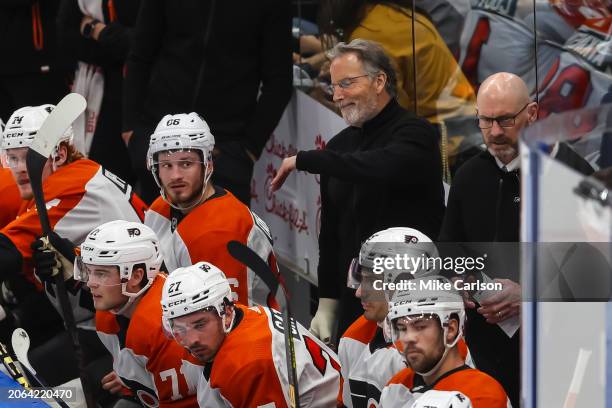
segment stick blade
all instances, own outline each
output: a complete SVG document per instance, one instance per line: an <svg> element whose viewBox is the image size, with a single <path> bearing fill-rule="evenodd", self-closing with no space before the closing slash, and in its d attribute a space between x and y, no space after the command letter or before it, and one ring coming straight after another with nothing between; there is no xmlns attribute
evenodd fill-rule
<svg viewBox="0 0 612 408"><path fill-rule="evenodd" d="M13 331L11 341L14 353L17 357L18 361L22 364L34 375L36 375L36 371L32 367L29 362L27 355L27 353L30 347L30 339L28 334L23 328L18 328Z"/></svg>
<svg viewBox="0 0 612 408"><path fill-rule="evenodd" d="M79 94L75 93L70 93L60 101L43 123L30 147L30 148L38 153L46 159L50 156L60 138L68 128L85 110L87 104L85 98Z"/></svg>

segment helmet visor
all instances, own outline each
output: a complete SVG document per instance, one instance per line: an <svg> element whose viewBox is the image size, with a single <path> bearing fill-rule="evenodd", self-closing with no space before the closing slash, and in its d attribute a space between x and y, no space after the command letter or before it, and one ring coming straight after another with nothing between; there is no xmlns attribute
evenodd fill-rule
<svg viewBox="0 0 612 408"><path fill-rule="evenodd" d="M84 262L81 256L75 257L73 273L74 279L86 283L95 284L101 286L117 286L122 284L119 274L119 268L116 266L106 266L87 264Z"/></svg>
<svg viewBox="0 0 612 408"><path fill-rule="evenodd" d="M190 343L189 339L200 336L209 332L216 327L217 323L218 312L215 307L211 306L197 311L191 314L172 319L167 319L170 331L170 332L176 341L183 346L188 347ZM211 313L201 313L203 312L213 312Z"/></svg>

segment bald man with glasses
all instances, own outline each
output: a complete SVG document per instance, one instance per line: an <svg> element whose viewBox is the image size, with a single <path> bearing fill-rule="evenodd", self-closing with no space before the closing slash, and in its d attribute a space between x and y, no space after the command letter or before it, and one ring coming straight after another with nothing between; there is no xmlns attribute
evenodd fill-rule
<svg viewBox="0 0 612 408"><path fill-rule="evenodd" d="M521 78L511 73L497 73L487 78L480 87L477 97L477 121L487 149L469 160L458 169L452 183L439 240L445 242L519 242L521 187L519 147L519 137L521 130L537 120L538 104L530 99L527 87ZM478 368L495 378L504 386L513 406L518 406L520 378L519 331L504 332L503 328L514 319L518 325L521 301L521 288L519 284L519 252L508 246L490 246L486 250L500 250L504 257L505 271L488 264L486 273L503 284L503 290L488 298L475 296L466 301L467 320L466 339ZM590 165L567 145L560 142L552 147L551 155L584 174L590 174L593 170ZM497 251L489 253L491 264L495 261ZM484 251L480 245L477 250Z"/></svg>

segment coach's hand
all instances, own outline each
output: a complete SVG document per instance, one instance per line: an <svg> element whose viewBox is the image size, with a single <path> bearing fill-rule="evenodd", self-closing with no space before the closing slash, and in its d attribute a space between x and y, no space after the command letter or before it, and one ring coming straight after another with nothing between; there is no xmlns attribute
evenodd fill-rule
<svg viewBox="0 0 612 408"><path fill-rule="evenodd" d="M276 191L280 189L291 172L296 169L296 156L293 156L283 159L282 163L275 176L271 183L270 187L272 191Z"/></svg>
<svg viewBox="0 0 612 408"><path fill-rule="evenodd" d="M75 256L74 249L74 245L70 240L62 238L53 231L48 237L41 237L34 241L31 245L33 252L32 256L34 265L35 274L41 282L52 282L58 273L62 272L65 280L71 278L73 274L73 264Z"/></svg>

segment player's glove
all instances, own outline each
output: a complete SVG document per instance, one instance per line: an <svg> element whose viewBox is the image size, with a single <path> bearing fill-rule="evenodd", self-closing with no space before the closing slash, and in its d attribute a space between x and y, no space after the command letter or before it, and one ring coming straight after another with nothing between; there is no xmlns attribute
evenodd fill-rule
<svg viewBox="0 0 612 408"><path fill-rule="evenodd" d="M54 282L55 277L58 273L62 272L65 280L72 278L73 272L73 264L75 256L74 245L70 240L61 237L53 231L48 237L41 237L32 242L31 247L33 251L33 259L35 274L41 282Z"/></svg>
<svg viewBox="0 0 612 408"><path fill-rule="evenodd" d="M331 298L320 298L317 311L311 322L310 331L321 340L328 345L330 344L332 336L332 332L336 319L339 304L339 300Z"/></svg>

